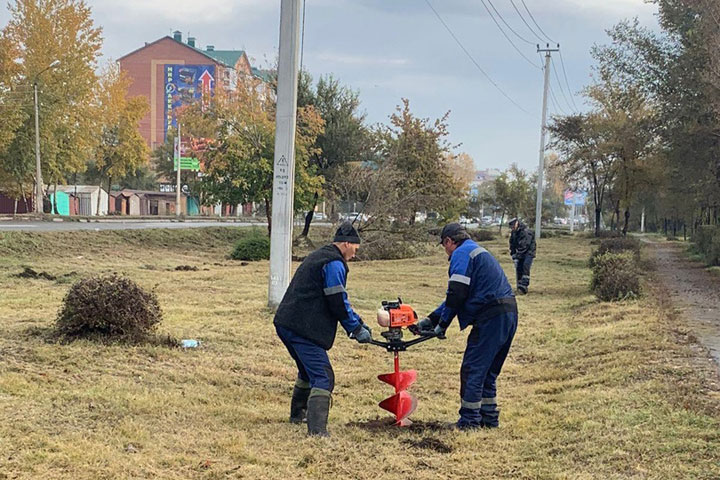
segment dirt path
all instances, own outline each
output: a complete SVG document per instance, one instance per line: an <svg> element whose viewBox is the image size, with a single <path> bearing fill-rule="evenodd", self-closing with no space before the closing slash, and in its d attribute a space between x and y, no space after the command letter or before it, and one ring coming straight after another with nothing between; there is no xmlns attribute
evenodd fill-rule
<svg viewBox="0 0 720 480"><path fill-rule="evenodd" d="M647 250L655 264L657 277L670 294L672 302L687 320L689 326L702 345L707 348L715 362L720 366L720 278L707 271L702 263L690 261L683 252L684 245L673 243L659 243L647 241Z"/></svg>

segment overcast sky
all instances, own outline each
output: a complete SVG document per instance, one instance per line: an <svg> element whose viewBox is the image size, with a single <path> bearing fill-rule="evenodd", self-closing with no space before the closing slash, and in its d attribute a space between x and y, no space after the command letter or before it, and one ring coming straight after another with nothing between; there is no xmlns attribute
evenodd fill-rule
<svg viewBox="0 0 720 480"><path fill-rule="evenodd" d="M450 109L450 140L473 157L478 168L507 168L512 162L529 170L537 167L542 99L542 72L534 44L538 42L508 0L484 0L489 8L495 7L505 21L532 45L521 41L498 19L519 50L536 65L529 64L508 42L488 14L481 0L428 0L478 64L504 93L500 92L469 59L424 0L307 0L304 45L304 67L314 76L332 74L359 92L369 122L385 122L403 96L410 100L412 110L419 116L437 118ZM196 0L88 0L96 23L104 28L104 56L114 59L176 30L196 37L198 46L214 45L218 49L244 49L257 66L270 65L277 54L280 0L215 0L209 3ZM656 7L641 0L524 0L538 25L549 37L560 44L570 87L578 108L584 108L577 92L590 81L592 60L589 53L591 45L607 43L606 29L623 19L638 17L643 25L657 29ZM550 101L550 113L570 113L573 108L558 56L556 69L565 92L564 98L552 68L551 83L559 108ZM520 0L512 0L529 24L542 37ZM9 17L5 8L0 12L0 22L3 26ZM505 94L523 109L516 107Z"/></svg>

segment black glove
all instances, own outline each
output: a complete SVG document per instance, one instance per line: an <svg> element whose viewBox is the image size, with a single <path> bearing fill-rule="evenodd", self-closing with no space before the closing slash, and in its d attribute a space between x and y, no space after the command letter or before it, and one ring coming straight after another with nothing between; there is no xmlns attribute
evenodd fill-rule
<svg viewBox="0 0 720 480"><path fill-rule="evenodd" d="M428 330L432 330L434 327L433 321L428 317L424 317L424 318L420 320L417 324L417 326L420 331Z"/></svg>
<svg viewBox="0 0 720 480"><path fill-rule="evenodd" d="M361 324L351 333L350 337L355 339L357 342L362 344L370 342L372 338L370 329L366 324Z"/></svg>
<svg viewBox="0 0 720 480"><path fill-rule="evenodd" d="M435 328L433 332L439 339L446 339L445 333L447 328L448 327L442 327L439 323Z"/></svg>

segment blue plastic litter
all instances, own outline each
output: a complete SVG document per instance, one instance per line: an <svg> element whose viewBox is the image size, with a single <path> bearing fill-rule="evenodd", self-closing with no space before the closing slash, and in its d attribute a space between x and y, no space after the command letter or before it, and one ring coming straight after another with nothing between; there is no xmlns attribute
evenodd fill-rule
<svg viewBox="0 0 720 480"><path fill-rule="evenodd" d="M183 339L182 341L181 339L181 344L182 348L196 348L200 346L200 342L199 340L191 339Z"/></svg>

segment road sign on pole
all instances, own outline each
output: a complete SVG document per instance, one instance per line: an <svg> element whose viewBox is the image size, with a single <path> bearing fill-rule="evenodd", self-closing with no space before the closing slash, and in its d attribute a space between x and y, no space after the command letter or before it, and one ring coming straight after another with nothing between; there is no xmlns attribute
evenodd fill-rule
<svg viewBox="0 0 720 480"><path fill-rule="evenodd" d="M182 170L199 171L200 167L200 163L199 159L190 157L180 157L180 166ZM178 162L177 158L174 158L173 171L176 171Z"/></svg>
<svg viewBox="0 0 720 480"><path fill-rule="evenodd" d="M180 122L178 122L177 129L177 133L175 153L175 164L177 173L176 182L176 204L175 209L176 217L179 217L181 214L181 191L180 187L181 181L181 174L182 164L181 160L182 148L182 144L181 129Z"/></svg>

